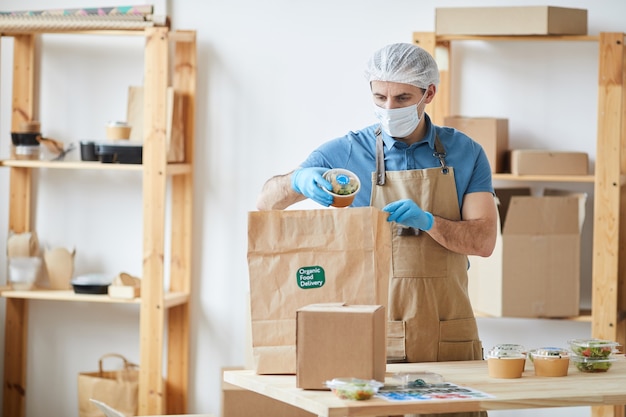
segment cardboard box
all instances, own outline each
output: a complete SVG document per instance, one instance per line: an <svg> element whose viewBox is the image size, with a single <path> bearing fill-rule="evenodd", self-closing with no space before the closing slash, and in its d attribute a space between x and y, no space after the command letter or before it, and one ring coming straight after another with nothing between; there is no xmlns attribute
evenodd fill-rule
<svg viewBox="0 0 626 417"><path fill-rule="evenodd" d="M469 291L474 311L492 316L549 318L578 316L580 303L580 235L584 219L586 195L547 191L545 196L530 196L530 190L514 189L496 190L497 197L508 205L508 210L503 218L501 230L499 223L496 247L490 258L470 256Z"/></svg>
<svg viewBox="0 0 626 417"><path fill-rule="evenodd" d="M516 149L511 152L511 173L519 175L588 175L589 171L588 167L589 165L587 153L581 152L556 151L538 150L526 150Z"/></svg>
<svg viewBox="0 0 626 417"><path fill-rule="evenodd" d="M185 103L183 95L174 91L173 87L168 87L166 101L166 129L165 136L167 148L167 162L184 162L185 158L185 138L184 119ZM144 95L142 86L130 86L128 94L127 113L127 121L131 126L130 142L143 142L144 136L143 126L144 122L143 112L144 108L143 103L143 99Z"/></svg>
<svg viewBox="0 0 626 417"><path fill-rule="evenodd" d="M587 35L587 10L548 6L523 6L521 7L471 7L449 8L436 8L436 34L441 35Z"/></svg>
<svg viewBox="0 0 626 417"><path fill-rule="evenodd" d="M221 417L248 417L252 416L257 417L315 417L315 415L297 407L239 387L235 385L222 381L222 398ZM236 370L244 368L225 368L222 370Z"/></svg>
<svg viewBox="0 0 626 417"><path fill-rule="evenodd" d="M444 126L452 127L464 133L480 144L483 148L487 156L493 173L501 173L508 171L508 165L507 161L509 142L509 136L508 119L498 118L494 118L449 116L444 119Z"/></svg>
<svg viewBox="0 0 626 417"><path fill-rule="evenodd" d="M385 329L386 321L385 308L381 305L346 305L330 304L313 304L297 309L296 359L297 363L296 376L296 387L306 389L326 389L325 382L334 378L351 377L384 382L386 367L386 344Z"/></svg>

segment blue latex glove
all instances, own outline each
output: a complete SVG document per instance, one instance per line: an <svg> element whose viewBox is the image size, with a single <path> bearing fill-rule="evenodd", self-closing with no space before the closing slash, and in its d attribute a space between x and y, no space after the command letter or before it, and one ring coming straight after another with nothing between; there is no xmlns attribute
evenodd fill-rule
<svg viewBox="0 0 626 417"><path fill-rule="evenodd" d="M293 190L318 203L327 207L333 203L333 196L322 190L322 187L328 190L332 190L332 184L321 176L329 169L318 167L312 167L308 168L301 168L293 172L291 176L291 183Z"/></svg>
<svg viewBox="0 0 626 417"><path fill-rule="evenodd" d="M434 221L432 213L422 210L413 200L407 199L403 199L390 203L383 208L383 211L390 213L387 220L390 222L395 222L402 225L426 231L431 229Z"/></svg>

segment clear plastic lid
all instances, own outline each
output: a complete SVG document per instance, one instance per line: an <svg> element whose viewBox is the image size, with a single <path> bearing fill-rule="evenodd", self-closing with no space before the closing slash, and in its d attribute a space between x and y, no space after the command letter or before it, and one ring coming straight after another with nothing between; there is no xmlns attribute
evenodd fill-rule
<svg viewBox="0 0 626 417"><path fill-rule="evenodd" d="M527 352L526 348L522 345L518 344L499 344L495 346L492 350L505 351L510 351Z"/></svg>
<svg viewBox="0 0 626 417"><path fill-rule="evenodd" d="M518 350L494 348L487 352L486 359L526 359L526 353Z"/></svg>
<svg viewBox="0 0 626 417"><path fill-rule="evenodd" d="M519 344L514 344L507 343L495 345L491 350L489 350L486 355L486 359L493 358L500 358L513 359L526 358L527 351L525 347Z"/></svg>
<svg viewBox="0 0 626 417"><path fill-rule="evenodd" d="M569 350L563 348L555 347L541 347L543 348L533 349L528 355L535 359L540 358L569 358L570 354Z"/></svg>
<svg viewBox="0 0 626 417"><path fill-rule="evenodd" d="M410 388L420 386L438 384L444 383L444 379L442 375L430 372L400 372L393 374L392 379L393 385L402 388Z"/></svg>
<svg viewBox="0 0 626 417"><path fill-rule="evenodd" d="M357 192L360 187L360 181L356 175L351 171L343 169L333 169L326 171L322 176L332 184L332 193L339 195L349 195Z"/></svg>
<svg viewBox="0 0 626 417"><path fill-rule="evenodd" d="M617 342L606 340L591 338L593 339L575 339L568 341L570 347L574 354L582 357L593 358L605 358L611 355L612 353L617 352L617 347L621 345Z"/></svg>

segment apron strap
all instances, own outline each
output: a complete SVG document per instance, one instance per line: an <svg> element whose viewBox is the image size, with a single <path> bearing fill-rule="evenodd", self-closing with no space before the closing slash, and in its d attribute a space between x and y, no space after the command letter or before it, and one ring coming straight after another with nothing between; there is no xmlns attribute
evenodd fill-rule
<svg viewBox="0 0 626 417"><path fill-rule="evenodd" d="M434 157L438 159L442 168L442 173L444 174L448 174L449 170L446 164L445 160L446 152L444 147L441 142L437 133L435 133L435 141L434 145L435 147L435 151L433 154Z"/></svg>
<svg viewBox="0 0 626 417"><path fill-rule="evenodd" d="M385 171L383 142L380 125L375 129L376 143L376 184L380 186L385 185ZM445 162L446 152L444 147L439 138L438 134L435 132L435 141L434 145L435 149L433 156L438 159L442 169L443 174L449 174L449 169Z"/></svg>
<svg viewBox="0 0 626 417"><path fill-rule="evenodd" d="M383 143L380 126L379 125L375 131L376 139L376 184L380 186L385 185L385 171L384 156Z"/></svg>

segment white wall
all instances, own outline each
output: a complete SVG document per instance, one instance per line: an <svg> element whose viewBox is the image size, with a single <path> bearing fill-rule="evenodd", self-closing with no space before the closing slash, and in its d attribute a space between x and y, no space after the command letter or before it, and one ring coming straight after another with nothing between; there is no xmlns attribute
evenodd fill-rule
<svg viewBox="0 0 626 417"><path fill-rule="evenodd" d="M467 4L461 0L354 0L332 1L181 0L169 5L173 27L198 31L198 63L197 142L194 228L190 412L220 414L220 367L245 364L247 270L246 257L246 214L255 208L255 198L266 178L293 169L319 143L374 122L369 95L362 73L365 61L374 50L390 42L411 41L412 31L434 31L434 8ZM510 119L511 146L583 150L595 157L597 89L597 45L593 43L505 43L467 43L454 49L456 75L453 111L468 116L498 116ZM72 173L40 170L38 190L39 207L35 225L43 243L77 248L76 273L99 271L141 273L140 176L132 174ZM115 351L138 361L137 308L37 301L30 303L27 416L76 415L76 374L94 369L101 354ZM142 65L140 41L88 39L58 36L47 39L42 63L40 118L44 134L69 142L87 138L103 139L105 121L123 117L127 85L141 84ZM479 324L485 347L502 342L522 343L530 347L564 344L568 338L590 336L589 323L514 319L480 319ZM626 30L626 3L621 0L550 0L549 5L585 8L589 10L589 33ZM0 94L0 156L8 155L10 124L10 42L3 41ZM103 6L101 0L27 0L2 0L2 10ZM538 5L536 0L482 0L472 5ZM589 248L586 244L582 305L589 304ZM588 408L546 411L546 415L589 416ZM8 210L0 203L0 236L6 236ZM7 172L0 172L1 188L7 190ZM521 413L493 412L492 416L513 416ZM592 193L590 186L568 185ZM0 255L5 253L5 240L0 238ZM0 299L0 316L4 317L4 301ZM110 5L128 3L111 0ZM592 238L587 227L585 240Z"/></svg>

